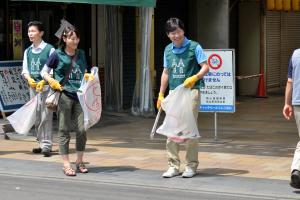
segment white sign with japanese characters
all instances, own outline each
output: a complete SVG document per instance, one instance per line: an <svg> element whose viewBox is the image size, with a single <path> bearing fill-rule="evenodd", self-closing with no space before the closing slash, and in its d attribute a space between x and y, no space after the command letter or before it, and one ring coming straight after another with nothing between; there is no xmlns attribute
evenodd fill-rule
<svg viewBox="0 0 300 200"><path fill-rule="evenodd" d="M209 71L204 78L205 87L200 89L201 95L201 100L199 110L201 112L235 112L235 59L234 49L221 50L204 50L205 53L208 59L207 62L209 66Z"/></svg>
<svg viewBox="0 0 300 200"><path fill-rule="evenodd" d="M23 105L30 100L29 95L29 91L27 82L23 79L21 75L22 69L22 61L0 61L0 111L5 112L9 112L14 111L21 107Z"/></svg>

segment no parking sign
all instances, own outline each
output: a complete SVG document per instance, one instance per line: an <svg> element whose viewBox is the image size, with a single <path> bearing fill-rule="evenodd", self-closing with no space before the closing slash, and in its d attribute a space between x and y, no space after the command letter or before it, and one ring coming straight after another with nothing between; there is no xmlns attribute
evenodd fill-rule
<svg viewBox="0 0 300 200"><path fill-rule="evenodd" d="M225 50L204 50L204 52L208 58L207 62L209 66L209 71L206 76L204 76L205 87L201 89L201 100L200 104L199 111L204 112L235 112L235 68L234 49L227 49Z"/></svg>

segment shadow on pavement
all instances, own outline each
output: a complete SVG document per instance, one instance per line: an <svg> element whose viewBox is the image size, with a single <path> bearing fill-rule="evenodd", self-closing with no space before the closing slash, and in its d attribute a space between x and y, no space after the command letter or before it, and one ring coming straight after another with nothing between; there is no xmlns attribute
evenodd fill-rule
<svg viewBox="0 0 300 200"><path fill-rule="evenodd" d="M119 172L132 172L138 170L139 170L139 169L133 166L107 166L105 167L89 167L89 173L105 173L109 174Z"/></svg>
<svg viewBox="0 0 300 200"><path fill-rule="evenodd" d="M235 143L229 142L225 143L203 142L200 139L199 146L199 153L203 152L218 153L242 154L249 155L271 156L284 157L292 157L294 153L294 148L276 144L249 144ZM135 139L115 138L111 138L111 140L116 142L93 144L91 146L103 147L126 148L152 149L159 150L165 150L165 140L155 140L139 139L133 140ZM184 144L180 145L180 150L185 150ZM101 140L101 138L98 139Z"/></svg>
<svg viewBox="0 0 300 200"><path fill-rule="evenodd" d="M234 176L244 174L246 174L250 172L247 170L228 169L226 168L208 168L204 169L198 170L198 176L208 177L215 176Z"/></svg>
<svg viewBox="0 0 300 200"><path fill-rule="evenodd" d="M27 154L30 152L26 150L21 150L23 151L0 151L0 155L13 154ZM32 154L31 151L30 153Z"/></svg>
<svg viewBox="0 0 300 200"><path fill-rule="evenodd" d="M94 148L86 148L85 151L85 153L94 152L100 151L98 149ZM70 148L69 153L71 154L76 153L76 149L72 148ZM59 155L58 149L57 152Z"/></svg>

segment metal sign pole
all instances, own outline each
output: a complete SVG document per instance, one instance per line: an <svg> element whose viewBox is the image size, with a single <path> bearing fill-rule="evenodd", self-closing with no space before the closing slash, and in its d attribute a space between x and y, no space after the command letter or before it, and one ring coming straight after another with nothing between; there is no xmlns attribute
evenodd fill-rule
<svg viewBox="0 0 300 200"><path fill-rule="evenodd" d="M209 66L209 73L206 74L203 79L205 83L205 87L201 88L200 106L199 109L202 112L214 112L214 142L220 142L221 139L218 139L218 133L217 112L224 113L235 113L235 49L207 49L203 51L207 57L207 62Z"/></svg>
<svg viewBox="0 0 300 200"><path fill-rule="evenodd" d="M215 133L214 140L217 141L218 140L217 131L217 112L214 112L214 121Z"/></svg>
<svg viewBox="0 0 300 200"><path fill-rule="evenodd" d="M4 137L4 139L9 140L10 139L8 135L6 134L6 130L5 123L0 125L3 127L1 127L3 131ZM1 111L1 114L4 120L7 121L6 115L5 112Z"/></svg>
<svg viewBox="0 0 300 200"><path fill-rule="evenodd" d="M7 120L5 112L1 111L1 113L3 117L4 120Z"/></svg>

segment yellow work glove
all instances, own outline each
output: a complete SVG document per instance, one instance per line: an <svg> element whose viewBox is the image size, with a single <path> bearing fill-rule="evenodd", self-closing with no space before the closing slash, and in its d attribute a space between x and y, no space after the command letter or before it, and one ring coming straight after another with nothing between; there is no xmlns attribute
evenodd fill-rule
<svg viewBox="0 0 300 200"><path fill-rule="evenodd" d="M46 82L44 81L46 80L42 80L38 82L36 86L36 91L38 92L42 92L43 90L43 88Z"/></svg>
<svg viewBox="0 0 300 200"><path fill-rule="evenodd" d="M94 80L94 75L90 73L85 73L84 75L84 79L87 81L91 81Z"/></svg>
<svg viewBox="0 0 300 200"><path fill-rule="evenodd" d="M27 80L30 87L32 88L36 88L37 82L36 84L35 80L29 77Z"/></svg>
<svg viewBox="0 0 300 200"><path fill-rule="evenodd" d="M198 80L198 79L197 75L193 75L195 76L192 76L186 79L183 84L184 84L184 87L188 88L192 88L194 85Z"/></svg>
<svg viewBox="0 0 300 200"><path fill-rule="evenodd" d="M52 89L62 91L63 89L59 82L56 80L52 78L48 78L48 82L50 86Z"/></svg>
<svg viewBox="0 0 300 200"><path fill-rule="evenodd" d="M159 93L158 99L157 102L157 109L159 110L161 107L161 103L164 99L164 93Z"/></svg>

